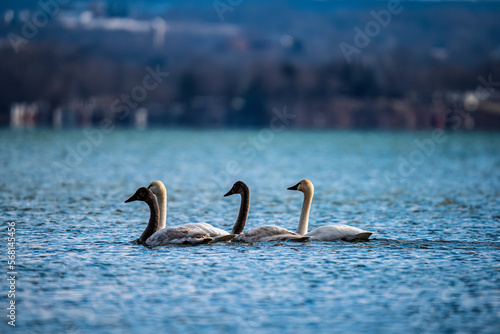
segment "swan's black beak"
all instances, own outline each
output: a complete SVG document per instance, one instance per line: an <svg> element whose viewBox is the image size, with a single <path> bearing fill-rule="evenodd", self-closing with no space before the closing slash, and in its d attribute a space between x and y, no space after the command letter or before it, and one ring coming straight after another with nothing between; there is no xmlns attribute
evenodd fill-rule
<svg viewBox="0 0 500 334"><path fill-rule="evenodd" d="M125 201L125 203L130 203L128 202L136 201L137 199L136 194L134 194L134 195L130 197L130 198Z"/></svg>
<svg viewBox="0 0 500 334"><path fill-rule="evenodd" d="M227 192L224 196L225 197L235 194L234 193L232 188L231 190Z"/></svg>
<svg viewBox="0 0 500 334"><path fill-rule="evenodd" d="M286 189L290 190L298 190L298 188L300 184L300 182L295 185Z"/></svg>

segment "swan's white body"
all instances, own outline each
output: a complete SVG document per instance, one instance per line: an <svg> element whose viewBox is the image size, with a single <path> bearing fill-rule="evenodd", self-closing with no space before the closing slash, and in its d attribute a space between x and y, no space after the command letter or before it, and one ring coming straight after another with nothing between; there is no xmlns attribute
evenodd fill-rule
<svg viewBox="0 0 500 334"><path fill-rule="evenodd" d="M368 232L358 228L342 224L337 224L335 225L328 225L319 227L306 234L314 240L325 241L336 241L340 240L351 241L358 239L368 239L373 232Z"/></svg>
<svg viewBox="0 0 500 334"><path fill-rule="evenodd" d="M202 230L203 231L208 234L212 237L223 236L231 234L224 230L215 227L210 224L206 223L187 223L185 224L180 225L177 227L184 227Z"/></svg>
<svg viewBox="0 0 500 334"><path fill-rule="evenodd" d="M328 225L317 228L307 233L308 227L309 214L314 192L314 185L308 180L301 180L296 186L288 188L290 190L298 190L304 193L304 200L298 227L296 232L301 235L304 235L314 240L323 241L336 241L343 240L347 241L360 240L367 240L373 233L354 227L342 224Z"/></svg>
<svg viewBox="0 0 500 334"><path fill-rule="evenodd" d="M156 232L147 239L145 243L148 246L152 247L169 245L170 244L203 244L210 243L213 239L208 234L197 229L193 229L182 227L168 227L160 230Z"/></svg>
<svg viewBox="0 0 500 334"><path fill-rule="evenodd" d="M309 239L309 238L303 236L280 227L271 225L265 225L252 228L242 234L237 236L233 241L248 242L246 243L257 242L280 241L288 240L295 241L305 241Z"/></svg>
<svg viewBox="0 0 500 334"><path fill-rule="evenodd" d="M213 242L224 241L229 241L236 235L233 235L224 230L215 227L210 224L206 223L187 223L176 226L179 228L188 228L196 230L196 229L208 234L211 237L215 238ZM148 187L152 192L156 196L160 212L160 226L163 230L166 226L167 206L167 191L165 185L160 181L154 181Z"/></svg>

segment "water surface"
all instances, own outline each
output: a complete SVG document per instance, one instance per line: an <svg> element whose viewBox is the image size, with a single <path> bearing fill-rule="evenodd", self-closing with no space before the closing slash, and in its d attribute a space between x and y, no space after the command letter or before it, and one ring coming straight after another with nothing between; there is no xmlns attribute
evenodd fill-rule
<svg viewBox="0 0 500 334"><path fill-rule="evenodd" d="M337 132L203 131L156 130L149 131L117 130L103 135L93 131L20 131L0 130L0 216L3 226L0 247L7 250L7 222L15 222L17 235L16 329L29 333L119 333L146 332L191 333L347 332L396 333L407 332L498 333L500 328L500 133L447 133L440 142L432 141L432 133ZM221 244L193 247L173 246L150 249L127 243L141 234L149 216L145 203L122 203L140 187L160 178L168 188L168 225L205 221L229 231L237 216L239 197L222 198L236 180L246 181L252 193L248 228L270 223L296 230L303 194L285 190L305 177L316 185L309 228L340 222L375 232L370 242ZM7 306L7 282L2 278L2 310ZM2 314L1 332L12 330ZM6 277L7 265L4 259L2 269Z"/></svg>

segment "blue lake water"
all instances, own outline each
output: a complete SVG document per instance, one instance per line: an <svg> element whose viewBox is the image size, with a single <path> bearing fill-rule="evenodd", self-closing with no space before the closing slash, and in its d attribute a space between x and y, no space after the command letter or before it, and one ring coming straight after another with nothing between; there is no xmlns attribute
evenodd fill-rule
<svg viewBox="0 0 500 334"><path fill-rule="evenodd" d="M0 130L0 216L2 223L0 239L2 283L0 333L14 332L7 322L8 303L7 228L9 222L16 226L16 330L23 333L222 333L329 333L500 333L500 133L365 132L245 131L116 130L109 133L40 130L26 131ZM370 242L332 242L233 244L147 248L127 242L141 235L149 216L146 203L122 203L138 189L159 178L168 188L168 226L189 222L207 222L230 231L236 218L240 200L237 196L222 198L236 180L246 181L252 194L247 228L272 223L295 231L303 198L301 193L285 190L305 177L316 185L309 228L340 222L375 232Z"/></svg>

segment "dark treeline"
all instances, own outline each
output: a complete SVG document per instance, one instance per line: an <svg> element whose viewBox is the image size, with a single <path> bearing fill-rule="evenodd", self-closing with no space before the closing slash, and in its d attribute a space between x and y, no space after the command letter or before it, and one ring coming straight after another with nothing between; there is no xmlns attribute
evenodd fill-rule
<svg viewBox="0 0 500 334"><path fill-rule="evenodd" d="M265 126L273 116L273 108L286 108L295 115L292 126L299 127L381 128L404 128L413 129L446 126L449 112L459 108L471 111L472 128L500 128L499 87L494 85L500 81L500 62L499 5L454 3L446 5L404 4L413 7L393 16L386 27L382 26L378 35L368 39L368 44L345 58L340 47L342 41L356 48L356 27L364 28L374 18L370 11L380 12L386 3L347 9L335 7L330 13L286 7L278 18L265 11L258 12L249 3L224 14L229 18L220 23L212 7L201 10L195 15L182 8L174 8L156 18L150 14L132 15L126 10L121 13L138 24L164 24L167 28L162 35L160 29L106 29L105 23L115 19L106 12L99 12L91 3L85 9L91 18L75 27L64 26L64 15L82 14L76 8L68 8L15 51L6 37L0 45L0 125L12 124L13 106L35 104L38 109L36 125L53 125L56 118L62 126L95 125L106 116L118 124L133 125L146 110L148 125L216 127ZM2 37L12 32L22 37L23 21L14 19L0 24ZM473 109L466 107L468 95L478 98ZM103 26L89 28L95 21ZM489 92L478 97L477 91ZM153 72L160 73L156 81ZM484 80L492 85L485 87Z"/></svg>

